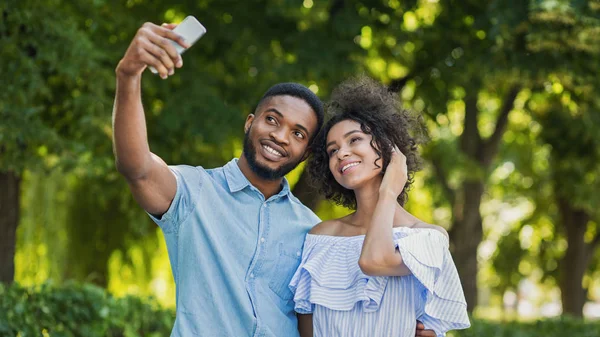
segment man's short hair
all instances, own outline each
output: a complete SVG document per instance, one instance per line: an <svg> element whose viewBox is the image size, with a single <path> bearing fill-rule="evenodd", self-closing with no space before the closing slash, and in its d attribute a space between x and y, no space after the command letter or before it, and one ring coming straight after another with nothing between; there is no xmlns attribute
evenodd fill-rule
<svg viewBox="0 0 600 337"><path fill-rule="evenodd" d="M317 116L317 128L312 138L320 131L324 121L324 110L322 101L309 89L303 85L296 83L289 82L287 83L282 83L276 84L267 90L257 105L257 109L269 98L277 96L284 96L286 95L295 97L303 100L310 106Z"/></svg>

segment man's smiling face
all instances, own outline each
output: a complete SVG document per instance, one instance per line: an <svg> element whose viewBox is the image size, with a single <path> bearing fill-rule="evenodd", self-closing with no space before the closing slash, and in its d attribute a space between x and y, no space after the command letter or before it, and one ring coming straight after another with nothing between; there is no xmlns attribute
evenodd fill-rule
<svg viewBox="0 0 600 337"><path fill-rule="evenodd" d="M255 115L249 115L246 122L243 154L253 172L258 176L264 179L271 180L280 179L292 170L307 157L307 149L317 127L317 117L311 106L302 99L291 96L285 95L271 97L261 103Z"/></svg>

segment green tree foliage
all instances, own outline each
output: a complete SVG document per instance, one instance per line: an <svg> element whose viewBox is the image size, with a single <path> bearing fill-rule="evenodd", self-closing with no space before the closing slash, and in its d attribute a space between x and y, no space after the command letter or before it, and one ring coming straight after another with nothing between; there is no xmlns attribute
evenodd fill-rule
<svg viewBox="0 0 600 337"><path fill-rule="evenodd" d="M111 81L102 65L104 53L95 47L92 38L80 29L76 21L64 19L75 16L61 1L9 1L0 7L3 18L0 25L0 37L2 41L0 73L0 85L3 89L0 95L0 137L2 158L0 170L20 173L26 168L52 168L60 163L75 167L79 162L79 157L90 145L104 140L99 135L100 120L105 112L105 105L110 102L105 95Z"/></svg>
<svg viewBox="0 0 600 337"><path fill-rule="evenodd" d="M0 178L14 182L11 194L0 194L0 208L19 194L19 181L23 177L24 225L19 231L21 254L31 255L29 270L42 266L41 259L48 259L43 275L59 280L73 278L107 285L108 260L118 252L126 264L135 264L130 248L141 244L146 267L157 243L152 237L155 227L134 202L115 169L112 153L110 116L114 94L114 68L142 22L177 22L189 14L197 16L209 32L183 56L185 66L166 81L148 73L144 74L143 95L151 149L169 163L217 166L240 153L243 121L263 92L273 83L292 80L307 84L324 99L338 82L357 72L365 72L386 82L401 95L409 107L427 116L432 141L423 153L430 164L423 175L431 203L432 220L451 229L453 252L471 310L477 302L478 246L488 233L480 206L495 197L512 206L524 202L533 207L527 218L508 226L493 255L499 292L518 286L520 261L538 262L551 278L560 279L558 264L565 253L565 226L558 205L558 197L568 201L568 210L583 210L588 216L582 242L590 248L596 244L598 218L595 211L598 157L585 151L596 146L597 102L592 98L597 79L599 38L598 2L581 0L480 1L370 0L292 1L287 0L150 2L105 0L71 2L59 0L9 2L0 4L0 38L2 42L0 70L0 120ZM293 191L314 209L318 201L302 173ZM3 233L13 231L19 218L17 213L9 222L0 222L0 247L14 247L14 239ZM531 226L539 239L528 246L522 243L522 229ZM335 216L340 210L323 204L320 214Z"/></svg>
<svg viewBox="0 0 600 337"><path fill-rule="evenodd" d="M0 192L4 217L0 218L1 281L10 282L13 276L13 259L15 243L15 230L20 219L15 211L19 209L20 178L25 168L42 172L55 168L70 168L97 160L88 150L103 142L100 118L105 104L109 102L104 94L109 82L102 64L103 53L95 48L90 37L78 28L77 22L63 19L75 15L59 1L35 2L31 1L11 2L0 4L0 38L2 42L0 73L0 85L3 89L0 96L0 179L5 187Z"/></svg>
<svg viewBox="0 0 600 337"><path fill-rule="evenodd" d="M67 3L58 0L39 3L28 7L28 2L15 3L2 11L8 19L7 34L11 34L4 52L16 51L7 57L6 73L18 75L20 80L32 85L31 92L20 92L22 99L15 101L12 94L20 91L22 83L5 83L12 89L6 95L7 108L1 108L10 123L2 124L1 135L6 141L4 170L14 170L20 177L24 169L33 172L25 182L29 188L42 189L47 183L36 178L40 167L60 169L68 175L62 188L69 196L57 203L69 210L46 224L48 218L38 217L24 233L65 233L65 246L55 247L55 237L38 234L41 246L57 248L47 257L51 259L66 255L53 253L68 250L67 263L55 277L94 281L106 285L108 257L115 251L122 251L155 228L135 204L114 168L111 146L110 110L114 92L114 68L134 34L144 21L160 22L176 22L189 14L195 14L208 29L208 34L184 56L184 68L166 82L148 73L144 77L144 96L149 138L152 150L171 164L185 163L210 167L222 164L240 151L243 121L265 90L276 82L297 81L308 85L320 94L326 94L331 86L355 71L356 63L350 61L353 50L359 54L364 52L351 41L355 33L340 25L335 8L317 5L310 9L291 2L259 1L241 3L230 1L187 1L175 5L170 3L105 1ZM27 40L39 43L40 54L53 56L37 67L38 57L30 56L34 72L10 68L28 53ZM25 39L20 39L14 27L26 26L30 19L39 23L39 30L24 30ZM39 194L34 200L53 198L46 194ZM37 114L23 114L25 110L33 107ZM34 84L51 86L38 91ZM27 145L24 153L18 144ZM68 27L61 26L67 17Z"/></svg>
<svg viewBox="0 0 600 337"><path fill-rule="evenodd" d="M484 236L481 208L493 173L503 162L500 157L506 133L515 110L522 110L529 96L527 92L540 90L551 76L571 75L588 84L595 83L589 75L598 65L597 50L597 3L593 1L470 1L402 2L390 1L383 5L364 1L364 16L372 21L362 29L361 44L369 52L366 64L371 66L371 71L390 83L406 100L410 100L412 108L430 117L433 141L425 154L433 165L435 193L442 198L436 205L445 205L452 215L448 225L453 243L455 258L470 309L477 303L478 247ZM403 66L395 71L398 63Z"/></svg>
<svg viewBox="0 0 600 337"><path fill-rule="evenodd" d="M559 82L555 82L553 93L534 95L530 104L536 118L542 127L539 141L549 147L549 164L545 173L549 190L551 191L551 199L539 202L538 206L540 213L550 217L555 225L554 235L543 241L549 246L558 246L561 241L566 242L566 250L548 249L549 254L539 256L540 260L556 261L560 267L551 269L543 268L544 272L552 276L560 287L564 311L580 317L591 286L591 277L597 270L598 249L600 238L598 227L600 216L597 206L600 202L596 192L600 186L600 158L598 150L600 140L596 129L600 120L598 101L591 92L586 93L585 88L564 88ZM557 263L550 265L554 268Z"/></svg>
<svg viewBox="0 0 600 337"><path fill-rule="evenodd" d="M534 85L526 106L534 120L529 123L531 130L518 130L523 134L536 134L540 140L531 139L531 144L510 144L511 149L507 153L519 172L519 178L504 185L510 190L513 183L519 186L517 192L533 201L536 210L520 225L533 229L534 239L526 258L543 271L542 281L549 279L560 287L564 312L578 316L582 315L583 304L589 299L588 292L592 285L591 278L597 271L597 266L599 238L597 232L598 215L597 206L600 201L597 196L599 159L597 149L598 101L594 94L598 81L591 71L598 66L600 52L597 33L600 22L600 7L597 2L589 1L570 2L546 1L536 1L532 18L535 30L529 40L532 47L546 55L546 61L555 67L551 72L541 73L540 80ZM515 270L520 260L510 261L501 253L496 256L512 265ZM532 154L527 148L538 148L538 155Z"/></svg>

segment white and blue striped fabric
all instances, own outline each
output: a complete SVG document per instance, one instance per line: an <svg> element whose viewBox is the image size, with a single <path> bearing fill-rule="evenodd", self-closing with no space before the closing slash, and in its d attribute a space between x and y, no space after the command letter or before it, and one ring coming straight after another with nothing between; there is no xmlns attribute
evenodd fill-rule
<svg viewBox="0 0 600 337"><path fill-rule="evenodd" d="M398 227L394 229L394 240L404 260L412 275L400 277L366 276L360 269L358 264L364 236L345 237L308 234L305 240L301 263L290 283L290 289L294 292L295 310L301 314L313 313L314 337L414 337L417 320L422 321L426 329L433 329L438 336L445 336L446 331L469 328L470 324L466 308L466 303L456 268L448 249L449 244L445 235L434 229Z"/></svg>

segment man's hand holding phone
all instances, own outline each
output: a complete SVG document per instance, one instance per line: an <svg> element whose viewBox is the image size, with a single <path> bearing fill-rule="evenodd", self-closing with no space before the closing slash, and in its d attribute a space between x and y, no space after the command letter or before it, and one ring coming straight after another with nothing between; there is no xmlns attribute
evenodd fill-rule
<svg viewBox="0 0 600 337"><path fill-rule="evenodd" d="M139 29L121 61L117 67L117 73L132 76L140 75L146 67L150 67L150 69L153 73L157 73L164 79L174 74L175 67L180 68L183 64L181 54L190 47L201 37L207 32L203 25L193 16L187 16L179 25L173 24L164 24L160 26L150 23L146 23Z"/></svg>
<svg viewBox="0 0 600 337"><path fill-rule="evenodd" d="M138 76L144 71L147 66L152 66L157 70L160 76L164 79L173 74L175 67L180 68L183 64L182 58L171 41L176 42L184 48L190 47L183 38L172 30L178 25L172 24L164 24L160 26L150 23L145 23L137 32L126 52L124 56L119 63L116 70L118 74L122 74L128 76Z"/></svg>

